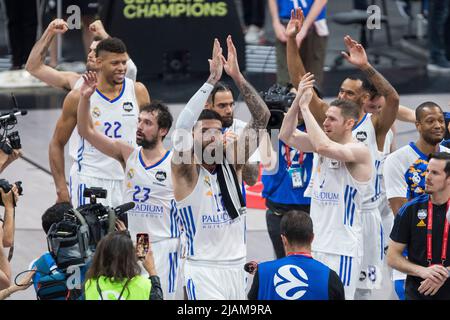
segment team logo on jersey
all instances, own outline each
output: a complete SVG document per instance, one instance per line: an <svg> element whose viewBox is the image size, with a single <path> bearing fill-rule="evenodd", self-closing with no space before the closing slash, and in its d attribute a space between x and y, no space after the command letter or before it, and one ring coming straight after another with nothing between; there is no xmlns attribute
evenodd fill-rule
<svg viewBox="0 0 450 320"><path fill-rule="evenodd" d="M124 111L128 112L128 113L132 111L134 108L133 103L131 102L125 102L123 105L123 107Z"/></svg>
<svg viewBox="0 0 450 320"><path fill-rule="evenodd" d="M420 220L420 222L415 226L420 227L426 227L426 225L424 221L425 220Z"/></svg>
<svg viewBox="0 0 450 320"><path fill-rule="evenodd" d="M275 288L276 293L282 298L286 300L297 300L302 298L306 293L309 286L308 283L308 277L304 270L297 266L293 265L286 265L281 267L280 267L274 277L273 281Z"/></svg>
<svg viewBox="0 0 450 320"><path fill-rule="evenodd" d="M94 107L91 113L93 118L99 118L101 116L101 112L99 108L98 107Z"/></svg>
<svg viewBox="0 0 450 320"><path fill-rule="evenodd" d="M340 161L339 161L332 159L330 162L329 168L334 169L338 169L340 166Z"/></svg>
<svg viewBox="0 0 450 320"><path fill-rule="evenodd" d="M128 180L129 179L133 179L133 178L135 174L135 171L132 167L127 173Z"/></svg>
<svg viewBox="0 0 450 320"><path fill-rule="evenodd" d="M356 133L356 139L361 142L363 142L367 140L367 133L364 131L360 131Z"/></svg>
<svg viewBox="0 0 450 320"><path fill-rule="evenodd" d="M167 178L167 173L164 171L159 171L155 174L155 178L160 182L162 182L166 180Z"/></svg>
<svg viewBox="0 0 450 320"><path fill-rule="evenodd" d="M420 220L424 220L427 216L427 210L423 209L422 209L418 211L417 216Z"/></svg>
<svg viewBox="0 0 450 320"><path fill-rule="evenodd" d="M412 180L414 184L419 184L421 180L420 176L418 172L413 172Z"/></svg>

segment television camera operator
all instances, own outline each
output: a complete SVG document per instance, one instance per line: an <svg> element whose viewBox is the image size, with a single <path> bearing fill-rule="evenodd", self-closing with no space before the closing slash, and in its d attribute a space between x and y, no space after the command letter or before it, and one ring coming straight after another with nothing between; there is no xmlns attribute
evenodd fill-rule
<svg viewBox="0 0 450 320"><path fill-rule="evenodd" d="M47 236L49 251L31 263L29 270L37 269L33 279L34 286L38 300L79 300L84 299L83 288L86 273L90 267L97 246L104 237L116 230L128 233L126 229L126 212L134 207L134 203L128 203L115 208L106 207L96 201L100 198L106 198L106 190L99 188L87 188L84 193L84 198L89 198L91 202L73 210L71 203L59 203L46 210L42 218L42 226ZM152 280L153 287L158 287Z"/></svg>

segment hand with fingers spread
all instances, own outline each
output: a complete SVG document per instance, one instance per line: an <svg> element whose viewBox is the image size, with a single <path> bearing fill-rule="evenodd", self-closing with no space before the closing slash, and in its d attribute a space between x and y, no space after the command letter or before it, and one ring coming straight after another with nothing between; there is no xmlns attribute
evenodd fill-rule
<svg viewBox="0 0 450 320"><path fill-rule="evenodd" d="M349 36L347 35L348 36L344 37L344 42L347 49L347 52L341 52L341 53L347 61L360 69L361 69L368 65L368 58L365 50L363 46L354 40Z"/></svg>
<svg viewBox="0 0 450 320"><path fill-rule="evenodd" d="M289 22L287 26L286 27L286 36L289 38L296 38L297 35L302 29L303 24L304 20L304 16L303 12L301 8L297 8L296 10L291 10L291 17Z"/></svg>
<svg viewBox="0 0 450 320"><path fill-rule="evenodd" d="M62 34L66 33L69 29L67 22L62 19L54 19L49 25L47 29L50 33L54 35L58 34Z"/></svg>
<svg viewBox="0 0 450 320"><path fill-rule="evenodd" d="M228 47L227 59L224 59L226 58L222 56L222 57L224 64L224 69L227 74L236 82L242 77L239 66L238 61L237 55L237 51L233 43L232 38L230 35L227 38L227 49Z"/></svg>
<svg viewBox="0 0 450 320"><path fill-rule="evenodd" d="M208 80L208 83L212 84L214 86L221 79L223 72L223 61L222 57L223 51L217 38L214 41L212 56L212 58L208 60L210 65L210 76Z"/></svg>
<svg viewBox="0 0 450 320"><path fill-rule="evenodd" d="M315 82L314 75L310 73L308 73L301 79L298 90L297 95L299 98L298 104L299 104L300 109L308 109L313 96L313 87Z"/></svg>
<svg viewBox="0 0 450 320"><path fill-rule="evenodd" d="M97 20L90 24L89 29L91 33L95 36L97 36L103 39L109 38L110 37L108 33L106 31L104 27L102 22L99 20Z"/></svg>
<svg viewBox="0 0 450 320"><path fill-rule="evenodd" d="M87 71L83 76L84 81L80 89L81 96L82 96L89 99L95 91L97 87L97 76L96 72L91 71Z"/></svg>

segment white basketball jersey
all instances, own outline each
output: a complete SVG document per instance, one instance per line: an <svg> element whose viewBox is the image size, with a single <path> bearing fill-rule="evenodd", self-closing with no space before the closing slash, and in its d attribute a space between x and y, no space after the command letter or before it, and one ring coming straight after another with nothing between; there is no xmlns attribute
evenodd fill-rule
<svg viewBox="0 0 450 320"><path fill-rule="evenodd" d="M186 233L187 243L187 255L188 259L196 261L231 262L238 262L246 258L246 249L245 228L246 216L242 215L236 219L232 220L225 209L216 174L211 174L207 170L200 166L198 181L192 193L182 201L177 202L178 213L181 218L182 224Z"/></svg>
<svg viewBox="0 0 450 320"><path fill-rule="evenodd" d="M126 174L124 184L124 203L130 202L134 202L135 206L132 210L128 211L128 228L134 242L138 233L145 233L149 234L150 241L155 242L166 239L173 238L177 238L180 236L179 223L174 197L171 170L171 164L172 152L168 151L160 161L153 165L148 167L144 163L141 152L142 148L136 148L134 152L129 157L126 164Z"/></svg>
<svg viewBox="0 0 450 320"><path fill-rule="evenodd" d="M77 129L75 128L69 140L69 156L74 160L72 161L77 161L77 156L79 145L79 141L81 138L78 133ZM127 62L127 68L126 77L136 82L137 68L133 61L130 58ZM80 77L75 84L72 90L79 90L83 84L84 80L82 76L80 76Z"/></svg>
<svg viewBox="0 0 450 320"><path fill-rule="evenodd" d="M123 84L121 94L112 100L107 99L98 89L91 97L90 102L90 110L95 129L101 133L111 138L125 141L132 146L136 148L136 134L139 110L134 88L134 83L131 79L126 78ZM117 180L123 180L124 174L121 164L116 160L105 155L96 149L88 142L85 139L81 138L77 152L78 172L81 175L104 179Z"/></svg>
<svg viewBox="0 0 450 320"><path fill-rule="evenodd" d="M378 201L381 196L381 181L380 176L382 175L381 166L383 155L378 149L377 145L375 129L372 122L371 118L371 114L366 114L364 117L352 131L352 135L359 141L364 143L369 149L373 163L373 170L372 181L370 184L369 189L363 201L363 209L372 209L378 207Z"/></svg>
<svg viewBox="0 0 450 320"><path fill-rule="evenodd" d="M317 168L313 173L314 182L312 186L311 203L311 207L310 214L313 222L315 235L312 245L312 251L355 257L362 254L362 236L361 213L363 196L366 192L370 182L363 183L356 181L350 174L346 167L345 163L318 155Z"/></svg>

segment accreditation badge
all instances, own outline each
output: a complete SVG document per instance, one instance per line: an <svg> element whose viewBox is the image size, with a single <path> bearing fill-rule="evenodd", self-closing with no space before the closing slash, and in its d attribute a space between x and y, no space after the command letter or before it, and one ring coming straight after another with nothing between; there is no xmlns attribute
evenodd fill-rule
<svg viewBox="0 0 450 320"><path fill-rule="evenodd" d="M298 167L296 168L292 168L288 169L288 172L291 178L292 183L292 187L295 189L301 188L304 186L303 175L303 169L302 167Z"/></svg>

